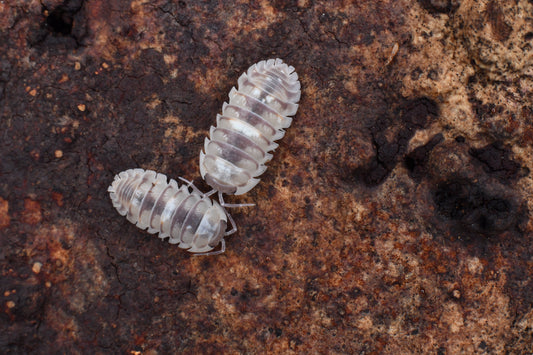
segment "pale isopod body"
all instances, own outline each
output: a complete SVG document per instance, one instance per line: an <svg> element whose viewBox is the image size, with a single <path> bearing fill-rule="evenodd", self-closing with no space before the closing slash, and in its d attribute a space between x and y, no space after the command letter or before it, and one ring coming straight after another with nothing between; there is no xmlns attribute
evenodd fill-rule
<svg viewBox="0 0 533 355"><path fill-rule="evenodd" d="M283 137L285 133L283 129L289 127L292 121L291 115L296 113L300 96L300 83L293 67L289 66L279 59L272 59L252 65L238 80L238 91L233 87L229 94L229 103L223 103L222 115L217 115L216 121L217 127L210 127L210 137L205 139L204 150L200 155L200 170L202 178L215 190L221 193L239 195L247 192L259 182L258 176L262 174L266 169L265 163L271 159L272 155L268 153L278 146L275 141Z"/></svg>
<svg viewBox="0 0 533 355"><path fill-rule="evenodd" d="M175 180L171 179L167 183L167 176L150 170L136 169L131 169L122 172L117 175L108 190L114 207L131 222L135 224L142 229L148 228L148 233L159 233L160 238L169 237L169 243L176 244L180 247L194 253L206 253L216 247L220 242L224 243L224 236L233 232L226 232L227 222L227 215L225 210L215 201L195 190L191 191L187 185L179 186ZM210 252L214 254L219 252Z"/></svg>

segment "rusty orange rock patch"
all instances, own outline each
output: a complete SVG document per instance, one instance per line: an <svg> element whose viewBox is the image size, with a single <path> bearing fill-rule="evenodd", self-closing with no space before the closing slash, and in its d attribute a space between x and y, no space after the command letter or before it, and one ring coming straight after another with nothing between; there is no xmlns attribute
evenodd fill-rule
<svg viewBox="0 0 533 355"><path fill-rule="evenodd" d="M8 213L9 205L8 201L3 199L0 196L0 229L7 227L10 223L10 218Z"/></svg>
<svg viewBox="0 0 533 355"><path fill-rule="evenodd" d="M22 214L22 218L23 222L28 224L33 225L40 223L42 219L42 215L40 203L31 199L27 198L24 202L25 209Z"/></svg>

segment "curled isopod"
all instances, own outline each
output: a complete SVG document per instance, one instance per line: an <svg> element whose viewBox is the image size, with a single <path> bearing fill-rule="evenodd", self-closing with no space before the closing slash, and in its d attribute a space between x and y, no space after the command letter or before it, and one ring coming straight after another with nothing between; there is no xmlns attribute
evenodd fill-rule
<svg viewBox="0 0 533 355"><path fill-rule="evenodd" d="M215 254L224 252L225 246L223 237L236 231L233 221L221 205L214 201L194 188L190 192L189 187L193 184L179 186L175 180L171 179L167 182L167 176L150 170L136 169L130 169L117 174L112 184L108 189L113 205L121 215L125 215L128 220L142 229L148 228L148 233L159 233L160 238L169 237L169 243L176 244L180 247L194 253ZM234 228L230 231L226 232L228 217ZM221 251L209 252L221 242L222 246Z"/></svg>
<svg viewBox="0 0 533 355"><path fill-rule="evenodd" d="M238 80L238 89L232 88L229 94L229 103L223 103L222 115L217 115L216 121L217 127L210 127L210 137L205 139L204 150L200 155L200 170L202 178L215 190L220 193L239 195L247 192L251 189L261 180L256 178L266 170L265 163L271 159L272 155L268 153L278 146L275 141L283 137L285 133L283 129L289 127L292 121L291 115L296 113L301 93L297 74L292 66L289 66L279 59L271 59L252 65Z"/></svg>

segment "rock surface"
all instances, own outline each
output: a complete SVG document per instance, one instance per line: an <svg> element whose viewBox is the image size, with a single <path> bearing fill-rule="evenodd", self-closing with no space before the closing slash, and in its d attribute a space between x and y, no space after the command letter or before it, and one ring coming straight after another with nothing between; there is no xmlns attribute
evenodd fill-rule
<svg viewBox="0 0 533 355"><path fill-rule="evenodd" d="M474 354L533 353L533 235L532 212L533 78L533 2L525 0L371 1L261 1L254 2L25 0L0 2L0 262L2 295L0 349L2 353L121 353L136 354L197 353ZM252 192L228 202L256 202L256 207L230 210L240 230L228 239L225 255L197 258L132 226L112 208L106 190L116 173L136 166L194 180L203 191L209 188L199 179L198 157L204 138L240 74L256 61L277 57L296 67L302 86L301 106L260 183Z"/></svg>

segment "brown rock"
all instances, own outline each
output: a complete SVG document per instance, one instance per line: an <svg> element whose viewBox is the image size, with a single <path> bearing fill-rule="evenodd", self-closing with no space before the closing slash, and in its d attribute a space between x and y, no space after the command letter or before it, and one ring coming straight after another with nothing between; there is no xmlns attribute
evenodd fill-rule
<svg viewBox="0 0 533 355"><path fill-rule="evenodd" d="M532 1L461 0L379 1L266 1L248 2L49 0L0 3L0 108L2 126L0 144L0 266L3 291L0 346L1 353L278 353L379 354L532 353L533 256L533 182L531 178L533 130ZM116 172L135 167L154 169L174 178L184 176L206 192L208 187L199 179L198 158L203 141L239 75L255 62L277 56L295 67L303 86L299 110L257 187L245 196L227 198L228 202L257 203L253 208L229 210L240 229L227 240L227 253L217 257L196 257L136 228L115 212L106 191Z"/></svg>

